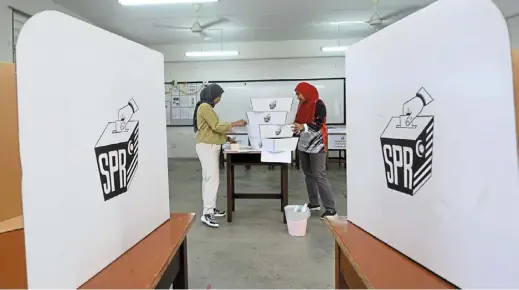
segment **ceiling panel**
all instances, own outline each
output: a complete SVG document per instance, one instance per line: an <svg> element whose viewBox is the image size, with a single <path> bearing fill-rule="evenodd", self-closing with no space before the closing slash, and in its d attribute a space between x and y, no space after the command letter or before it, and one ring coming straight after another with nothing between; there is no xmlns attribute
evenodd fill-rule
<svg viewBox="0 0 519 290"><path fill-rule="evenodd" d="M157 44L187 44L220 41L220 31L205 31L212 39L205 39L187 30L182 31L155 27L155 24L165 24L175 26L190 27L197 19L202 24L224 17L231 21L212 28L222 29L223 41L228 42L319 39L362 38L374 32L373 28L366 24L344 25L329 25L330 21L368 20L373 13L372 1L368 0L221 0L216 3L203 4L197 13L191 4L127 7L120 6L116 0L54 0L54 2L87 19L96 25L139 42L150 45ZM405 8L414 7L418 8L430 4L434 0L379 0L378 15L383 16ZM519 0L494 0L506 16L519 12Z"/></svg>

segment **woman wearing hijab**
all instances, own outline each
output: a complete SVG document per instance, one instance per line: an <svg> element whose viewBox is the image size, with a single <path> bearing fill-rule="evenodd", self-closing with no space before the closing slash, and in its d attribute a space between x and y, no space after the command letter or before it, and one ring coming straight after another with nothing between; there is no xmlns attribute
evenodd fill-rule
<svg viewBox="0 0 519 290"><path fill-rule="evenodd" d="M300 82L295 89L296 95L300 103L296 115L294 127L294 133L299 134L298 151L302 169L304 173L309 200L308 206L311 211L317 211L321 210L319 200L319 196L325 210L321 217L322 220L326 216L333 216L337 215L333 194L330 184L327 178L326 169L327 134L326 121L326 107L323 101L319 97L317 89L312 85L305 82Z"/></svg>
<svg viewBox="0 0 519 290"><path fill-rule="evenodd" d="M243 120L230 123L222 123L214 110L214 106L219 102L224 91L218 84L210 84L201 91L200 96L200 101L196 105L193 120L194 130L196 133L196 151L202 167L202 188L203 210L201 221L211 227L220 227L215 217L224 217L226 212L215 207L219 185L219 155L223 144L230 141L225 134L231 132L232 127L240 127L244 126L248 123Z"/></svg>

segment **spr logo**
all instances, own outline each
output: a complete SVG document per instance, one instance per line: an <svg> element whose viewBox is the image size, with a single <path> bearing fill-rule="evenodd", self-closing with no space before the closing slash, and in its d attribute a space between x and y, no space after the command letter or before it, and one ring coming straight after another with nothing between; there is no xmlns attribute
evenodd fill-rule
<svg viewBox="0 0 519 290"><path fill-rule="evenodd" d="M269 123L271 119L271 114L266 114L264 117L264 121L265 123Z"/></svg>
<svg viewBox="0 0 519 290"><path fill-rule="evenodd" d="M403 106L403 111L400 116L391 118L387 126L380 137L385 171L385 177L388 188L413 196L428 182L432 175L433 142L434 124L434 116L428 115L421 115L424 108L434 100L425 89L421 88L412 99L406 102Z"/></svg>
<svg viewBox="0 0 519 290"><path fill-rule="evenodd" d="M131 119L139 109L133 97L124 107L119 110L117 120L107 124L95 146L95 152L98 172L104 200L107 201L125 192L127 192L135 175L138 165L139 121Z"/></svg>
<svg viewBox="0 0 519 290"><path fill-rule="evenodd" d="M273 102L269 103L269 107L272 111L273 110L275 109L277 105L277 101L271 101Z"/></svg>

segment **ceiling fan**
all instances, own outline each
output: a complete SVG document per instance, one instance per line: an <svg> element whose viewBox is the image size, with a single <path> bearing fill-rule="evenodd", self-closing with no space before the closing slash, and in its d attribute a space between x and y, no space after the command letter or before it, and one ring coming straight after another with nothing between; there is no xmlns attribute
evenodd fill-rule
<svg viewBox="0 0 519 290"><path fill-rule="evenodd" d="M370 19L365 22L375 29L379 30L391 24L396 22L413 13L424 7L425 6L413 6L407 7L397 11L387 14L381 17L378 12L378 8L379 0L373 0L373 6L374 12Z"/></svg>
<svg viewBox="0 0 519 290"><path fill-rule="evenodd" d="M210 27L216 26L223 23L229 22L228 18L220 18L214 21L209 22L202 25L198 20L198 14L196 20L191 27L186 27L176 26L164 24L154 24L154 27L159 28L171 29L180 30L188 30L195 34L197 34L204 38L210 37L205 31L208 30L221 30ZM197 15L201 7L201 4L193 4Z"/></svg>

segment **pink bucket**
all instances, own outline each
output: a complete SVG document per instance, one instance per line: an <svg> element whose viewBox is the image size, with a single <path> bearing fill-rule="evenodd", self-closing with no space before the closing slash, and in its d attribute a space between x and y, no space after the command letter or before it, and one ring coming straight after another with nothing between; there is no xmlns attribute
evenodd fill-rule
<svg viewBox="0 0 519 290"><path fill-rule="evenodd" d="M287 220L288 233L292 236L305 236L307 227L307 219L297 221Z"/></svg>
<svg viewBox="0 0 519 290"><path fill-rule="evenodd" d="M310 216L310 212L308 208L303 212L296 212L293 210L297 207L294 205L288 205L284 207L287 223L288 233L292 236L305 236L307 227L307 221Z"/></svg>

